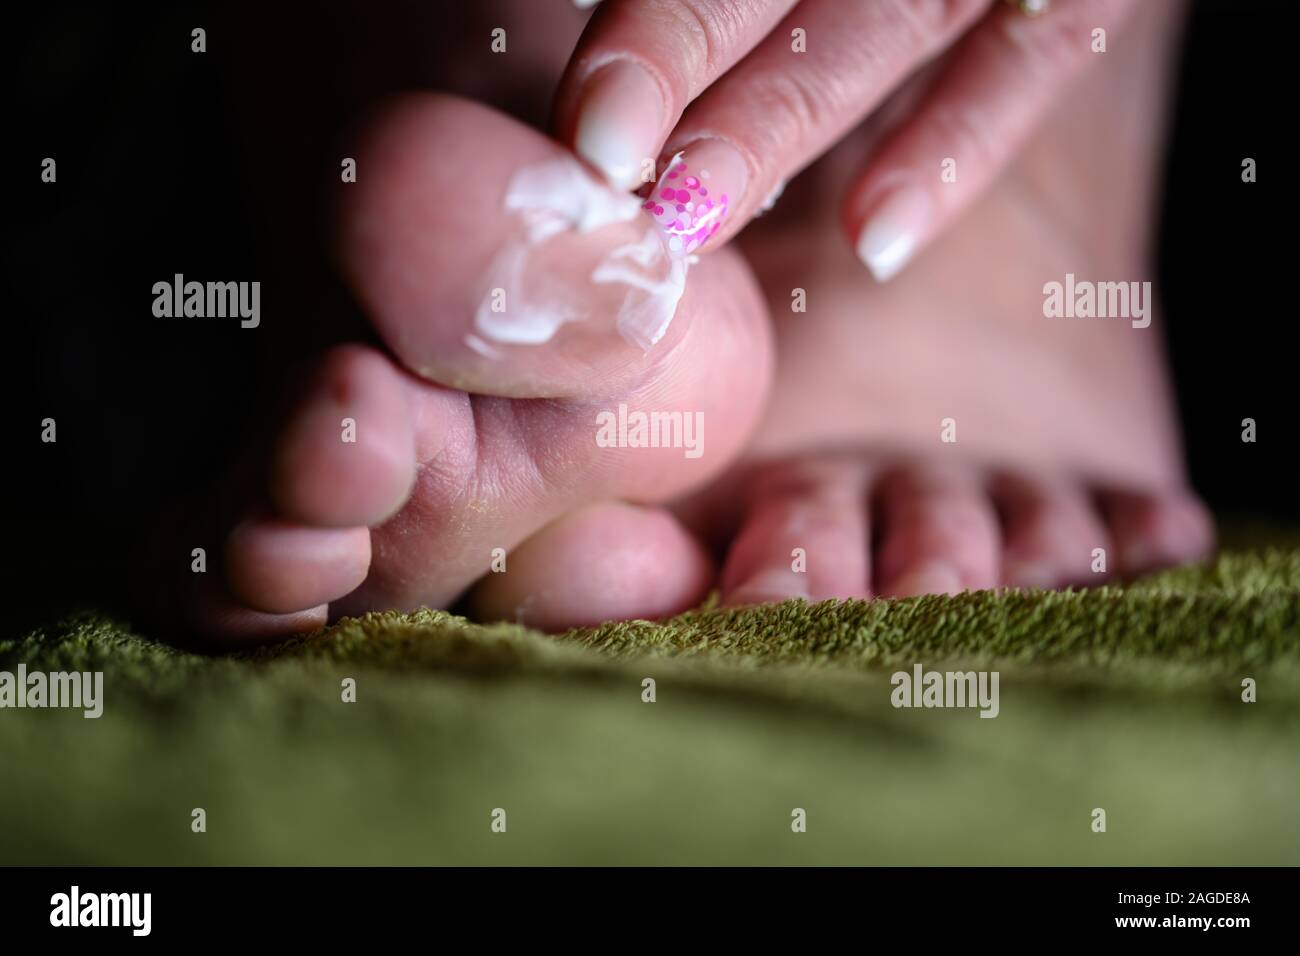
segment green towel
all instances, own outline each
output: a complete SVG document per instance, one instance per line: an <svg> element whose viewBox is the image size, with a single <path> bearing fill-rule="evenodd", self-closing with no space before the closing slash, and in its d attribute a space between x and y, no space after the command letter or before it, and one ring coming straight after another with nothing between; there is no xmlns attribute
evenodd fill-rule
<svg viewBox="0 0 1300 956"><path fill-rule="evenodd" d="M745 610L703 608L664 623L629 622L549 637L512 625L478 626L445 612L371 614L277 648L217 659L175 650L102 613L84 610L0 643L0 671L103 671L103 715L89 720L77 709L0 709L0 862L68 864L1300 864L1300 548L1228 552L1206 566L1167 572L1128 586L1062 593L988 592L918 599L786 604ZM893 673L926 670L999 672L999 716L983 719L976 708L895 708ZM1242 701L1246 678L1255 681L1256 702Z"/></svg>

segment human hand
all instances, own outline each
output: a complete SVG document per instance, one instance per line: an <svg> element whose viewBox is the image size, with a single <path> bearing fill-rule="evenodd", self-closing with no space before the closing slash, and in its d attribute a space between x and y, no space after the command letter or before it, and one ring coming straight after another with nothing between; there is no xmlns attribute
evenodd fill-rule
<svg viewBox="0 0 1300 956"><path fill-rule="evenodd" d="M556 134L622 188L633 188L654 176L655 158L684 152L688 171L711 171L715 195L727 194L725 217L709 244L714 248L736 233L784 183L916 78L927 82L916 103L869 159L842 201L842 226L859 257L881 282L892 277L981 193L1011 159L1072 77L1090 62L1135 5L1134 0L1061 0L1044 15L1032 18L1011 4L988 0L607 0L594 15L572 57L557 96ZM942 54L933 77L916 73Z"/></svg>

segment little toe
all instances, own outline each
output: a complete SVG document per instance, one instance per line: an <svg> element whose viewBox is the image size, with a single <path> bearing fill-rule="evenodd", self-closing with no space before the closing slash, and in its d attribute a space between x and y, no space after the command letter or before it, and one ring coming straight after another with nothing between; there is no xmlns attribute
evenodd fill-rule
<svg viewBox="0 0 1300 956"><path fill-rule="evenodd" d="M735 606L766 603L801 597L811 601L868 597L869 543L865 497L866 467L858 463L830 461L781 465L756 480L760 482L727 557L722 578L723 603Z"/></svg>
<svg viewBox="0 0 1300 956"><path fill-rule="evenodd" d="M1020 473L1006 473L997 476L993 484L993 493L1002 514L1004 543L1002 562L1002 581L1012 587L1051 589L1075 585L1097 584L1106 578L1106 562L1097 560L1111 549L1110 536L1089 495L1081 485L1069 479Z"/></svg>
<svg viewBox="0 0 1300 956"><path fill-rule="evenodd" d="M657 619L680 613L698 605L706 596L714 580L714 567L704 549L665 509L610 502L588 506L552 522L507 554L496 555L492 570L478 584L468 599L469 612L477 619L514 621L551 632L621 619Z"/></svg>
<svg viewBox="0 0 1300 956"><path fill-rule="evenodd" d="M377 525L396 511L407 499L414 479L415 457L412 422L402 373L379 351L359 346L341 346L324 355L314 370L310 384L277 441L269 476L269 493L279 513L304 524L343 528Z"/></svg>
<svg viewBox="0 0 1300 956"><path fill-rule="evenodd" d="M199 643L216 648L237 644L261 643L287 639L313 631L327 625L329 608L324 604L285 614L269 613L253 609L229 593L216 575L205 575L203 580L194 585L183 619Z"/></svg>
<svg viewBox="0 0 1300 956"><path fill-rule="evenodd" d="M885 475L875 491L875 519L882 529L876 556L877 580L881 581L880 593L901 597L933 593L955 593L967 589L983 589L995 586L1000 559L1000 532L993 502L979 478L967 469L936 466L908 466Z"/></svg>
<svg viewBox="0 0 1300 956"><path fill-rule="evenodd" d="M1202 502L1188 490L1179 488L1160 492L1104 492L1101 496L1102 505L1117 552L1119 569L1125 576L1134 576L1162 568L1206 558L1213 550L1215 538L1213 520Z"/></svg>
<svg viewBox="0 0 1300 956"><path fill-rule="evenodd" d="M368 529L361 527L347 529L310 527L273 519L253 519L238 524L227 537L224 559L226 580L232 596L253 610L271 614L295 613L334 601L358 587L365 578L370 563L370 537Z"/></svg>

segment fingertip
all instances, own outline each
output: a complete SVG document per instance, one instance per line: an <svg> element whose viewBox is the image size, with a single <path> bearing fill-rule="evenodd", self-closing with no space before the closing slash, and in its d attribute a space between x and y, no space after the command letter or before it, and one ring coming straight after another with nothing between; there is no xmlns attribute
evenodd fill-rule
<svg viewBox="0 0 1300 956"><path fill-rule="evenodd" d="M634 61L625 59L616 61L601 68L588 80L579 105L573 143L575 151L603 174L611 184L621 189L632 190L653 179L656 157L663 138L665 118L664 98L660 85L644 67ZM650 172L649 180L643 175L647 167Z"/></svg>
<svg viewBox="0 0 1300 956"><path fill-rule="evenodd" d="M867 267L878 282L887 282L899 274L914 258L931 229L936 213L934 200L924 188L911 182L885 187L870 204L865 215L856 218L851 227L855 251L860 261Z"/></svg>

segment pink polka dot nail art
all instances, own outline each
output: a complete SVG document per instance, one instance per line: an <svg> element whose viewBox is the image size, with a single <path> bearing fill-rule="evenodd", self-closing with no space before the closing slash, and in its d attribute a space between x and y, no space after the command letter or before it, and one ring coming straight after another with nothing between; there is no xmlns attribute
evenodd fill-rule
<svg viewBox="0 0 1300 956"><path fill-rule="evenodd" d="M674 156L642 206L653 218L666 235L669 249L673 254L688 255L695 253L718 231L732 206L731 197L743 194L747 172L737 153L727 144L714 140L705 140Z"/></svg>

